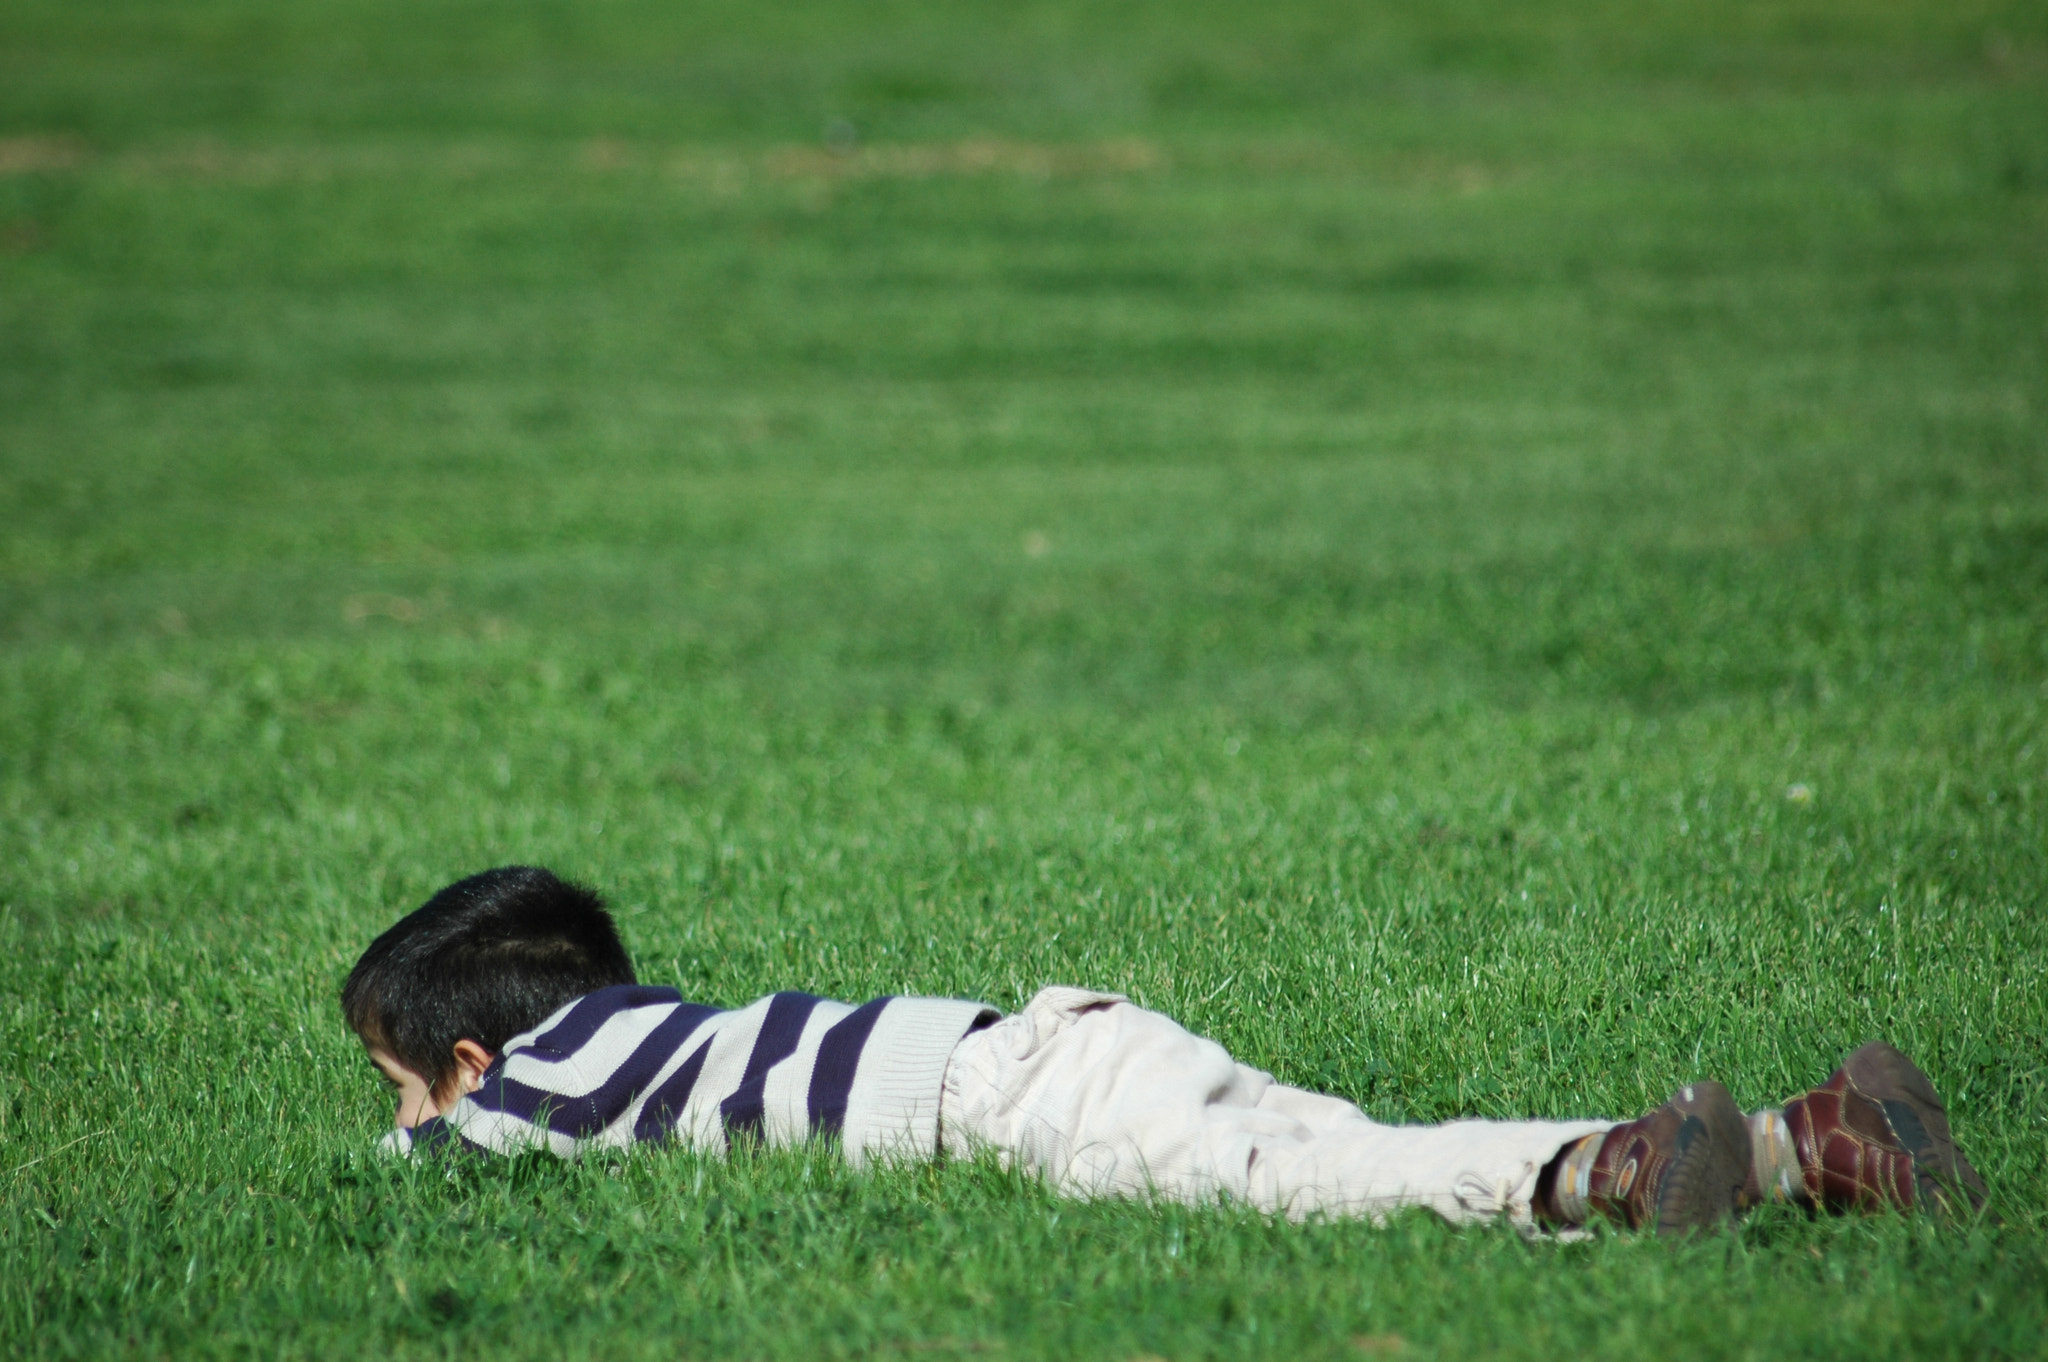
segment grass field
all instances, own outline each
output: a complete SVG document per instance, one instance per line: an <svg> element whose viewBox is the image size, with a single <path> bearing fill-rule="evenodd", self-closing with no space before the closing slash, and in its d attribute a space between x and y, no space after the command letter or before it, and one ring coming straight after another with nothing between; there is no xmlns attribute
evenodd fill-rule
<svg viewBox="0 0 2048 1362"><path fill-rule="evenodd" d="M2048 1356L2048 9L2015 2L968 4L16 0L0 10L0 1336L9 1356L1537 1358ZM1382 1117L1631 1114L1703 1074L1755 1105L1802 1089L1869 1035L1893 1037L1930 1070L1998 1200L2002 1226L1758 1215L1732 1234L1680 1247L1619 1233L1565 1246L1432 1222L1277 1224L1235 1210L1068 1203L986 1165L849 1174L823 1154L472 1169L392 1167L369 1153L390 1112L333 999L369 936L452 877L513 859L546 864L608 891L645 977L719 1004L788 986L848 999L919 990L1015 1005L1047 981L1123 988L1291 1082L1348 1094Z"/></svg>

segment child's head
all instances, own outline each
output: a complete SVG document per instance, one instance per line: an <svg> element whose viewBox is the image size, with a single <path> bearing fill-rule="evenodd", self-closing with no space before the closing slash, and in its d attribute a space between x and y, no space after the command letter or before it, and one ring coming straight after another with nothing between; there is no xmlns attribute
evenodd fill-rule
<svg viewBox="0 0 2048 1362"><path fill-rule="evenodd" d="M423 1083L427 1094L444 1100L456 1085L469 1055L496 1055L510 1038L537 1025L566 1002L599 988L636 982L634 970L601 899L591 891L562 881L545 869L515 866L489 870L444 888L372 942L349 974L340 997L345 1018L390 1077L389 1059Z"/></svg>

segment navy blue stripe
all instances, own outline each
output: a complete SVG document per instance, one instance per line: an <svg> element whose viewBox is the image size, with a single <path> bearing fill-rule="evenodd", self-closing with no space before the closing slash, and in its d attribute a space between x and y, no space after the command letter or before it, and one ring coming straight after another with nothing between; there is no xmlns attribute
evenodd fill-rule
<svg viewBox="0 0 2048 1362"><path fill-rule="evenodd" d="M411 1132L411 1152L415 1154L428 1153L439 1154L455 1152L487 1154L491 1152L487 1147L470 1140L444 1118L437 1116L415 1124Z"/></svg>
<svg viewBox="0 0 2048 1362"><path fill-rule="evenodd" d="M648 1099L635 1125L633 1134L636 1141L666 1140L686 1109L709 1050L716 1039L715 1035L706 1040Z"/></svg>
<svg viewBox="0 0 2048 1362"><path fill-rule="evenodd" d="M537 1037L525 1052L551 1063L583 1047L614 1014L640 1007L682 1003L682 997L675 988L635 985L618 985L595 991L579 999L559 1024ZM535 1054L536 1051L553 1051L555 1055Z"/></svg>
<svg viewBox="0 0 2048 1362"><path fill-rule="evenodd" d="M810 1128L814 1134L837 1135L842 1131L851 1089L862 1051L883 1009L892 999L886 996L864 1004L829 1029L822 1040L813 1072L807 1103Z"/></svg>
<svg viewBox="0 0 2048 1362"><path fill-rule="evenodd" d="M721 1113L729 1135L748 1134L759 1136L764 1120L766 1074L772 1067L794 1053L813 1010L821 1000L814 996L793 991L774 994L738 1087L721 1104Z"/></svg>
<svg viewBox="0 0 2048 1362"><path fill-rule="evenodd" d="M544 1121L551 1131L580 1139L595 1135L621 1116L664 1068L691 1034L719 1010L701 1005L682 1004L655 1027L620 1065L588 1094L571 1097L507 1077L502 1066L487 1074L484 1084L470 1097L478 1106L532 1122Z"/></svg>

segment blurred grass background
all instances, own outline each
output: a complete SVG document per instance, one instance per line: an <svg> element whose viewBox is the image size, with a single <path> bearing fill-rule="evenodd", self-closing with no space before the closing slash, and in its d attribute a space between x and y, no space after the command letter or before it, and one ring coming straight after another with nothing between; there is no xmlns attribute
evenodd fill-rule
<svg viewBox="0 0 2048 1362"><path fill-rule="evenodd" d="M2025 4L857 5L22 3L0 12L0 1251L0 1332L26 1355L501 1351L507 1355L1630 1355L2038 1355L2048 1318L2043 761L2048 679L2048 16ZM1873 1033L1904 1043L1935 1076L2007 1219L2001 1229L1757 1217L1732 1239L1681 1251L1619 1235L1567 1250L1429 1225L1280 1227L1230 1213L1063 1205L985 1168L857 1178L807 1157L418 1174L364 1157L388 1112L331 999L367 938L449 878L509 859L544 862L611 892L646 976L722 1004L774 989L970 993L1009 1007L1052 980L1121 987L1291 1081L1347 1093L1387 1119L1631 1113L1699 1073L1777 1101Z"/></svg>

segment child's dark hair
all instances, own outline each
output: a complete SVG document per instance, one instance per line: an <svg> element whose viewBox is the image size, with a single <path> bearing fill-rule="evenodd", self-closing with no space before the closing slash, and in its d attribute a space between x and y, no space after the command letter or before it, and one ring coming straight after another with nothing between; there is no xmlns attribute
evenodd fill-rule
<svg viewBox="0 0 2048 1362"><path fill-rule="evenodd" d="M512 866L485 871L448 885L373 941L350 972L340 996L347 1024L369 1044L384 1050L440 1091L455 1072L453 1047L466 1038L497 1054L509 1039L533 1027L570 1000L603 987L636 983L633 967L599 895L538 867Z"/></svg>

